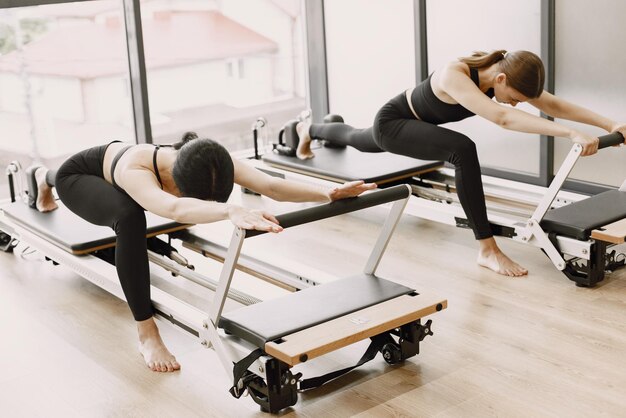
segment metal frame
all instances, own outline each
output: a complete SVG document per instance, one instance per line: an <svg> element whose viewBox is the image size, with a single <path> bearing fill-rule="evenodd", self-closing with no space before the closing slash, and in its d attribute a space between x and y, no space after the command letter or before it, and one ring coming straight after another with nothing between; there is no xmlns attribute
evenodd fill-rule
<svg viewBox="0 0 626 418"><path fill-rule="evenodd" d="M238 260L237 270L238 269L261 279L273 283L292 291L301 290L308 287L319 285L320 281L295 273L291 272L285 269L245 255L241 254ZM223 262L226 257L228 248L199 236L188 230L183 230L176 233L174 237L183 241L183 246L218 261Z"/></svg>
<svg viewBox="0 0 626 418"><path fill-rule="evenodd" d="M413 4L414 6L415 44L415 63L416 85L428 77L428 64L427 35L426 0L414 0Z"/></svg>
<svg viewBox="0 0 626 418"><path fill-rule="evenodd" d="M126 33L126 38L128 57L130 87L133 106L133 116L136 140L137 143L153 143L150 117L145 58L143 46L143 36L141 19L140 0L122 0L124 14Z"/></svg>
<svg viewBox="0 0 626 418"><path fill-rule="evenodd" d="M546 83L545 90L553 94L555 89L555 0L542 0L540 17L541 21L541 58L544 63L546 74ZM550 136L540 135L540 165L539 176L541 185L547 186L551 183L554 173L554 137ZM550 120L554 119L542 112L541 116Z"/></svg>
<svg viewBox="0 0 626 418"><path fill-rule="evenodd" d="M407 198L394 202L382 228L378 238L365 265L364 273L374 275L390 240L405 208L411 196L410 186L406 185L409 190L409 194Z"/></svg>
<svg viewBox="0 0 626 418"><path fill-rule="evenodd" d="M308 75L307 79L308 95L308 100L312 113L314 122L321 123L324 115L328 114L329 110L329 99L327 69L325 29L324 4L324 0L302 0L305 16L306 38L305 38Z"/></svg>

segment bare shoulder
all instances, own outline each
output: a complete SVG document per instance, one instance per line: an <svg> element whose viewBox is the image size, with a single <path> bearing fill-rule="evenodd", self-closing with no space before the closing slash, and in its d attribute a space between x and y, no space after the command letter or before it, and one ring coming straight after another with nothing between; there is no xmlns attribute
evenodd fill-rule
<svg viewBox="0 0 626 418"><path fill-rule="evenodd" d="M103 173L106 180L111 182L111 167L116 156L126 147L131 146L122 156L118 161L115 170L116 181L122 177L120 173L133 169L144 169L151 170L152 164L152 154L154 147L148 144L143 144L135 145L121 142L119 143L112 143L107 149L103 162Z"/></svg>
<svg viewBox="0 0 626 418"><path fill-rule="evenodd" d="M452 104L457 104L458 100L453 98L453 97L449 92L452 86L457 84L465 77L469 78L469 67L461 61L455 60L448 63L432 74L431 83L431 87L435 96L445 103Z"/></svg>
<svg viewBox="0 0 626 418"><path fill-rule="evenodd" d="M439 72L441 77L445 77L449 76L453 74L461 74L465 75L469 77L470 73L469 66L465 63L458 60L454 60L449 62L443 66L440 70L435 72Z"/></svg>

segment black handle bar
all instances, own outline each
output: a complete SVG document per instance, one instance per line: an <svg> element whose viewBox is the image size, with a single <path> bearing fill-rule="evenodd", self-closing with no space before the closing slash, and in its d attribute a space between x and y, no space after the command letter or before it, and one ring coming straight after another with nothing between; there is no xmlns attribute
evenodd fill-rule
<svg viewBox="0 0 626 418"><path fill-rule="evenodd" d="M352 198L338 200L333 202L288 213L277 216L279 223L283 228L287 228L355 211L374 206L406 198L410 196L411 192L410 186L406 185L398 185L385 189L376 191ZM261 235L267 231L250 230L246 230L246 238Z"/></svg>
<svg viewBox="0 0 626 418"><path fill-rule="evenodd" d="M598 149L602 149L611 146L618 145L624 142L624 136L619 132L616 132L599 137L599 144Z"/></svg>

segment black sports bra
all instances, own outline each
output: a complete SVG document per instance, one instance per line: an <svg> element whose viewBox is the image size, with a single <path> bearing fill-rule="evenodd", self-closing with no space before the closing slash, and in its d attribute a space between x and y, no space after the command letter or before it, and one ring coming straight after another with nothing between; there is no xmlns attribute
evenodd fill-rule
<svg viewBox="0 0 626 418"><path fill-rule="evenodd" d="M451 104L443 102L434 94L431 84L432 73L428 78L418 85L413 91L411 95L411 101L416 112L420 119L426 122L437 124L458 121L475 115L475 114L459 104ZM470 76L474 83L479 87L479 78L477 69L470 68ZM484 93L491 99L494 95L493 87Z"/></svg>
<svg viewBox="0 0 626 418"><path fill-rule="evenodd" d="M114 172L117 165L120 159L124 154L127 151L133 146L129 145L120 150L115 156L112 162L110 174L111 174L112 185L119 191L126 192L115 182ZM155 145L153 156L153 167L155 175L161 188L163 190L163 186L158 169L157 162L157 153L162 145Z"/></svg>

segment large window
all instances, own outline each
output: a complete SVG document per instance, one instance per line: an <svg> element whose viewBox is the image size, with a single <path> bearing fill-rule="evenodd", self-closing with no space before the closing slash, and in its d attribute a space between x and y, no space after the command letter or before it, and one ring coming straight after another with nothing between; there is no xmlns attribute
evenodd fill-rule
<svg viewBox="0 0 626 418"><path fill-rule="evenodd" d="M196 1L182 0L160 1L142 0L141 5L142 24L152 136L155 143L170 143L176 141L185 131L196 131L199 135L216 139L232 151L252 147L251 124L259 117L267 118L271 131L277 131L287 120L295 118L305 107L305 66L303 49L303 14L300 0L260 0Z"/></svg>
<svg viewBox="0 0 626 418"><path fill-rule="evenodd" d="M516 50L521 49L528 50L540 55L541 39L540 11L541 0L518 1L514 0L429 0L427 4L427 28L429 73L460 56L466 56L477 50L488 51L496 49ZM481 118L470 118L463 121L444 125L450 128L465 133L476 142L482 165L494 168L534 175L538 175L540 168L540 145L539 136L505 130ZM527 104L522 104L517 108L539 116L539 111Z"/></svg>
<svg viewBox="0 0 626 418"><path fill-rule="evenodd" d="M556 69L555 91L560 97L591 109L618 122L624 122L626 118L626 58L624 52L624 41L626 37L626 27L623 20L626 15L626 2L617 2L609 0L600 0L592 2L581 0L558 0L556 4ZM613 148L599 151L598 155L582 158L577 164L570 177L577 180L614 186L619 186L626 178L626 150L622 148ZM555 167L559 165L571 147L571 141L560 139L555 142ZM600 129L560 120L559 122L594 135L601 135L607 133Z"/></svg>
<svg viewBox="0 0 626 418"><path fill-rule="evenodd" d="M324 8L329 106L330 112L341 114L347 123L362 128L371 126L378 110L390 99L415 84L415 48L413 0L367 0L324 0Z"/></svg>
<svg viewBox="0 0 626 418"><path fill-rule="evenodd" d="M0 9L0 167L4 168L10 160L17 160L25 166L36 160L55 167L68 155L86 147L115 139L135 141L128 78L128 62L120 0L95 1L5 9ZM8 195L4 176L0 176L0 198Z"/></svg>

